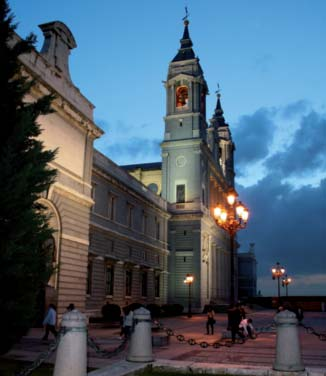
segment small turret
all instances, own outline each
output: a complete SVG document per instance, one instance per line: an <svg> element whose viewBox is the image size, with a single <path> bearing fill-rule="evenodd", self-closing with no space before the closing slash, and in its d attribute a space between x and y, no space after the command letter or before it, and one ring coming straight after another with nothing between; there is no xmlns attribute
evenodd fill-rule
<svg viewBox="0 0 326 376"><path fill-rule="evenodd" d="M45 38L41 53L50 64L58 69L62 75L66 78L71 81L69 70L69 64L68 57L69 59L70 50L77 46L74 38L71 32L67 26L63 23L59 21L55 21L53 22L47 23L39 25L39 26L42 31Z"/></svg>
<svg viewBox="0 0 326 376"><path fill-rule="evenodd" d="M216 142L217 154L217 159L221 167L225 177L229 185L233 187L234 185L234 160L233 155L235 150L235 146L232 140L231 132L228 124L227 124L223 115L224 113L221 103L221 95L218 89L217 94L217 101L213 116L210 120L210 129L213 128Z"/></svg>

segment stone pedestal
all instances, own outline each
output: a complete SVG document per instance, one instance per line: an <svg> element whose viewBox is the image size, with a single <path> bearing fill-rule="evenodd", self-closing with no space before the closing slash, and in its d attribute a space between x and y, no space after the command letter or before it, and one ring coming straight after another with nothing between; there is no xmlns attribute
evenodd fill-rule
<svg viewBox="0 0 326 376"><path fill-rule="evenodd" d="M127 360L133 362L149 362L153 361L152 346L152 337L151 328L152 326L150 312L144 308L140 308L134 311L134 328L131 335L129 350L127 356Z"/></svg>
<svg viewBox="0 0 326 376"><path fill-rule="evenodd" d="M298 371L303 371L305 368L301 359L301 353L298 332L298 322L294 313L286 310L277 314L274 319L277 327L276 358L273 367L274 370L279 371L285 371L289 372Z"/></svg>
<svg viewBox="0 0 326 376"><path fill-rule="evenodd" d="M67 332L61 338L58 346L54 371L54 376L87 376L87 327L86 323L87 321L86 316L75 309L64 314L61 325L62 328L66 328Z"/></svg>

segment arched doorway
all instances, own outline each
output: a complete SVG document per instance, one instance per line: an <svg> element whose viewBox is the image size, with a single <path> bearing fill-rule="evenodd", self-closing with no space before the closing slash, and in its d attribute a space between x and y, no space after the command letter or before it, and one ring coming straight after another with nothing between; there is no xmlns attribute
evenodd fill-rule
<svg viewBox="0 0 326 376"><path fill-rule="evenodd" d="M58 270L60 254L60 246L61 224L59 213L57 209L53 203L46 199L42 198L38 200L45 208L45 212L49 219L49 225L54 231L51 237L44 242L43 247L45 251L50 257L54 271L46 285L41 288L38 296L37 303L37 312L36 325L41 327L46 310L50 303L57 305L58 277Z"/></svg>

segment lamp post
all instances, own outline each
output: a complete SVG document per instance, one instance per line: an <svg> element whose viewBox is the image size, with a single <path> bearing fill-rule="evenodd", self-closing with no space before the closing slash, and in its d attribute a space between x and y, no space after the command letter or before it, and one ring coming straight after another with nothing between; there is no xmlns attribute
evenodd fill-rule
<svg viewBox="0 0 326 376"><path fill-rule="evenodd" d="M282 284L283 288L285 285L286 291L286 296L288 296L288 285L292 282L292 278L287 276L287 275L284 276L286 277L282 279Z"/></svg>
<svg viewBox="0 0 326 376"><path fill-rule="evenodd" d="M191 306L191 287L194 280L194 276L191 274L187 274L185 280L184 278L184 283L188 285L188 317L190 318L192 317Z"/></svg>
<svg viewBox="0 0 326 376"><path fill-rule="evenodd" d="M219 226L229 233L230 241L230 303L233 303L235 298L234 267L234 247L235 237L238 230L245 228L248 220L249 214L248 210L241 202L237 200L238 195L234 188L230 188L227 195L226 200L228 204L225 209L221 204L214 208L214 217L218 226Z"/></svg>
<svg viewBox="0 0 326 376"><path fill-rule="evenodd" d="M274 281L277 277L278 285L278 301L280 301L280 277L282 277L283 276L285 272L285 268L281 266L279 262L277 262L275 266L272 269L272 277Z"/></svg>

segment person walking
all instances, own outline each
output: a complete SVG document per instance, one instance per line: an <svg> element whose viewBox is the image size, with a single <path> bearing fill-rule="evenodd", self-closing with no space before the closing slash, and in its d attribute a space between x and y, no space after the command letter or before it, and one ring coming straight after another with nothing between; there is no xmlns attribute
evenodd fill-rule
<svg viewBox="0 0 326 376"><path fill-rule="evenodd" d="M234 304L231 304L227 312L228 316L228 328L231 332L232 343L235 343L235 338L238 333L239 337L244 338L244 334L240 331L239 327L241 320L241 314L238 303L235 307Z"/></svg>
<svg viewBox="0 0 326 376"><path fill-rule="evenodd" d="M129 338L131 334L131 330L133 325L133 311L129 308L125 308L124 314L125 312L123 328L124 336L125 338Z"/></svg>
<svg viewBox="0 0 326 376"><path fill-rule="evenodd" d="M215 313L212 307L210 305L207 312L206 330L207 335L209 335L209 328L211 331L211 335L215 334L214 333L214 325L216 322L215 317Z"/></svg>
<svg viewBox="0 0 326 376"><path fill-rule="evenodd" d="M55 328L56 322L56 308L54 304L50 304L46 315L43 321L43 325L45 329L45 333L42 339L42 340L46 341L47 340L50 332L55 336L53 337L57 337L57 332Z"/></svg>

